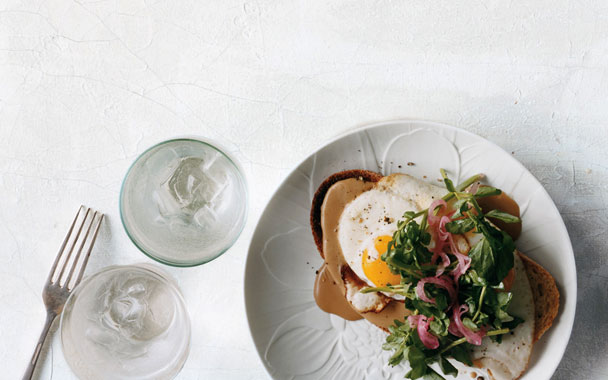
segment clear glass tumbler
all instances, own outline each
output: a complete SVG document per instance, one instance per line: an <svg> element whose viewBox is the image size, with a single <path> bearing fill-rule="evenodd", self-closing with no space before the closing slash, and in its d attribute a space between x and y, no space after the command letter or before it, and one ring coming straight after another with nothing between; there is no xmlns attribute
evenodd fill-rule
<svg viewBox="0 0 608 380"><path fill-rule="evenodd" d="M172 379L179 373L189 355L191 329L189 317L180 291L171 279L149 263L139 265L115 266L108 267L82 281L68 299L61 317L60 329L64 354L69 365L79 378L95 380L162 379Z"/></svg>
<svg viewBox="0 0 608 380"><path fill-rule="evenodd" d="M210 261L222 254L236 241L245 224L247 212L247 193L246 182L237 163L224 152L209 142L190 138L178 138L157 144L140 155L129 169L123 182L120 198L120 210L122 222L129 237L141 251L158 262L181 267L199 265Z"/></svg>

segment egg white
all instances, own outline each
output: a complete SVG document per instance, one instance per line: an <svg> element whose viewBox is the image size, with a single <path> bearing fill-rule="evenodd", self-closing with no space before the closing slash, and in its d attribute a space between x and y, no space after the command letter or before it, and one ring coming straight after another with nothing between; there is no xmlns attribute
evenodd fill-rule
<svg viewBox="0 0 608 380"><path fill-rule="evenodd" d="M443 188L432 185L405 174L396 174L382 178L374 188L361 194L346 206L339 221L338 237L344 258L356 275L370 286L376 286L365 274L362 265L362 260L364 249L368 252L369 260L374 260L379 256L374 246L374 242L377 237L387 235L392 237L397 228L397 223L407 211L419 211L427 208L433 200L442 197L447 191ZM398 299L402 297L386 294Z"/></svg>

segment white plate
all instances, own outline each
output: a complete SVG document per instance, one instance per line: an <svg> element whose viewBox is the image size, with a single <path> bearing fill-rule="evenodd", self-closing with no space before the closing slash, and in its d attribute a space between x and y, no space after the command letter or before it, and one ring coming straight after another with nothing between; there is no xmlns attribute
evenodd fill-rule
<svg viewBox="0 0 608 380"><path fill-rule="evenodd" d="M518 248L545 267L555 278L561 294L560 310L553 326L535 346L529 367L522 379L549 379L559 364L569 339L574 320L576 300L576 273L573 253L569 237L559 212L543 187L515 158L494 144L474 134L446 125L431 122L406 120L382 123L360 129L331 141L296 167L274 194L261 217L250 244L245 273L245 301L250 330L258 352L270 375L277 379L403 379L405 367L390 368L387 364L388 352L382 351L381 346L386 334L364 320L349 322L320 310L314 301L313 290L316 269L321 266L322 260L313 241L309 224L310 206L314 192L326 177L338 171L350 169L366 169L386 174L404 172L434 182L439 176L439 168L445 168L455 183L477 173L485 173L490 184L503 190L520 204L524 230L516 243ZM471 378L463 372L459 378Z"/></svg>

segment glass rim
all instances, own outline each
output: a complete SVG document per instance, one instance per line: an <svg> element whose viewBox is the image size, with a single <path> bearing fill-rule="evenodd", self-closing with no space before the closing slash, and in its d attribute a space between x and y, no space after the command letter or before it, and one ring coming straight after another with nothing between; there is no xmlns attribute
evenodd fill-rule
<svg viewBox="0 0 608 380"><path fill-rule="evenodd" d="M162 264L174 267L185 268L194 267L208 263L220 257L234 245L242 233L246 224L249 210L249 203L248 184L240 163L223 149L213 144L218 144L202 137L187 136L185 137L177 137L159 142L151 146L138 155L135 160L131 163L124 176L121 185L119 197L119 212L122 225L128 237L138 250L151 259ZM184 262L176 261L158 257L147 251L137 240L130 231L123 213L123 197L125 188L125 184L134 167L143 156L154 149L167 144L179 141L200 143L213 149L226 158L236 169L237 174L244 186L244 195L245 207L242 219L243 221L242 225L235 235L235 237L214 255L207 259Z"/></svg>
<svg viewBox="0 0 608 380"><path fill-rule="evenodd" d="M192 323L186 302L183 295L174 278L160 268L155 268L151 263L135 263L137 264L114 265L107 266L92 274L88 275L78 284L75 287L68 297L65 304L66 306L75 301L81 291L95 278L108 272L126 269L131 270L135 270L146 273L160 280L170 288L178 303L180 304L187 321L187 345L183 354L184 358L176 372L175 376L181 372L190 354L192 343ZM65 313L65 307L60 314L59 326L58 327L62 351L66 352L64 337ZM66 355L66 361L71 369L72 367L71 362Z"/></svg>

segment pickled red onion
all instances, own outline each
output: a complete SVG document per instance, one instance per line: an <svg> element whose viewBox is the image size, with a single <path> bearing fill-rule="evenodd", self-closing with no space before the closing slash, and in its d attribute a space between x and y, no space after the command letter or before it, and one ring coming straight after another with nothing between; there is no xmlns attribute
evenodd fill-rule
<svg viewBox="0 0 608 380"><path fill-rule="evenodd" d="M440 206L447 209L447 204L443 199L439 199L432 202L428 209L428 213L427 220L428 224L431 226L438 224L440 219L440 216L434 214L434 210L439 206Z"/></svg>
<svg viewBox="0 0 608 380"><path fill-rule="evenodd" d="M416 327L420 339L426 348L433 349L437 349L439 346L439 342L437 338L433 334L429 332L429 322L433 320L434 316L428 319L423 315L411 315L407 318L411 328Z"/></svg>
<svg viewBox="0 0 608 380"><path fill-rule="evenodd" d="M431 263L435 264L437 258L441 257L442 263L438 267L436 272L436 276L442 275L446 267L450 265L450 260L443 250L448 238L449 233L445 230L445 224L449 222L450 218L446 216L442 216L440 219L438 224L431 225L431 230L433 234L434 238L435 246L433 249L433 255L431 259Z"/></svg>
<svg viewBox="0 0 608 380"><path fill-rule="evenodd" d="M450 324L448 328L449 332L454 335L460 337L464 336L468 343L475 345L481 345L482 340L485 335L485 329L483 328L476 332L474 332L466 327L462 322L461 318L462 314L468 311L469 309L467 305L460 305L456 304L454 310L453 314L450 320Z"/></svg>
<svg viewBox="0 0 608 380"><path fill-rule="evenodd" d="M448 332L453 335L458 337L462 337L463 335L458 328L455 323L453 319L453 317L451 317L450 320L450 324L448 327Z"/></svg>
<svg viewBox="0 0 608 380"><path fill-rule="evenodd" d="M471 259L467 256L461 253L458 248L454 241L453 237L450 233L448 239L452 253L452 254L456 256L458 260L458 264L454 271L452 272L454 276L456 281L458 281L459 277L465 273L469 268L471 263Z"/></svg>
<svg viewBox="0 0 608 380"><path fill-rule="evenodd" d="M416 287L416 293L421 300L431 303L436 304L435 298L429 298L426 294L424 290L424 286L426 283L430 283L442 288L443 288L447 291L450 298L450 304L456 303L457 297L457 292L453 284L453 282L449 277L445 276L439 277L427 277L420 280L419 281Z"/></svg>
<svg viewBox="0 0 608 380"><path fill-rule="evenodd" d="M427 281L428 277L427 278L421 279L418 283L416 287L416 293L417 295L422 301L434 304L436 303L435 298L429 298L425 293L424 289L424 285Z"/></svg>
<svg viewBox="0 0 608 380"><path fill-rule="evenodd" d="M450 265L450 260L443 250L444 246L449 243L453 255L457 257L458 261L458 265L452 272L456 281L467 271L470 266L470 258L460 252L453 239L453 235L446 230L445 225L451 221L450 217L454 214L454 210L442 216L434 215L435 208L439 207L447 209L447 203L442 199L437 199L429 206L427 219L431 232L434 236L435 246L433 249L433 255L431 259L431 263L435 263L440 256L443 262L438 266L436 273L436 277L441 276L444 272L446 267Z"/></svg>
<svg viewBox="0 0 608 380"><path fill-rule="evenodd" d="M430 262L434 263L438 257L441 257L443 263L439 264L439 265L437 269L436 274L437 277L442 275L445 269L445 268L449 266L451 262L449 258L445 252L443 252L443 244L441 244L441 245L437 250L437 246L436 245L436 249L433 250L433 255Z"/></svg>
<svg viewBox="0 0 608 380"><path fill-rule="evenodd" d="M442 216L440 219L437 231L438 231L438 238L442 240L442 241L446 241L449 237L450 233L446 230L445 225L451 221L449 217L447 216Z"/></svg>

